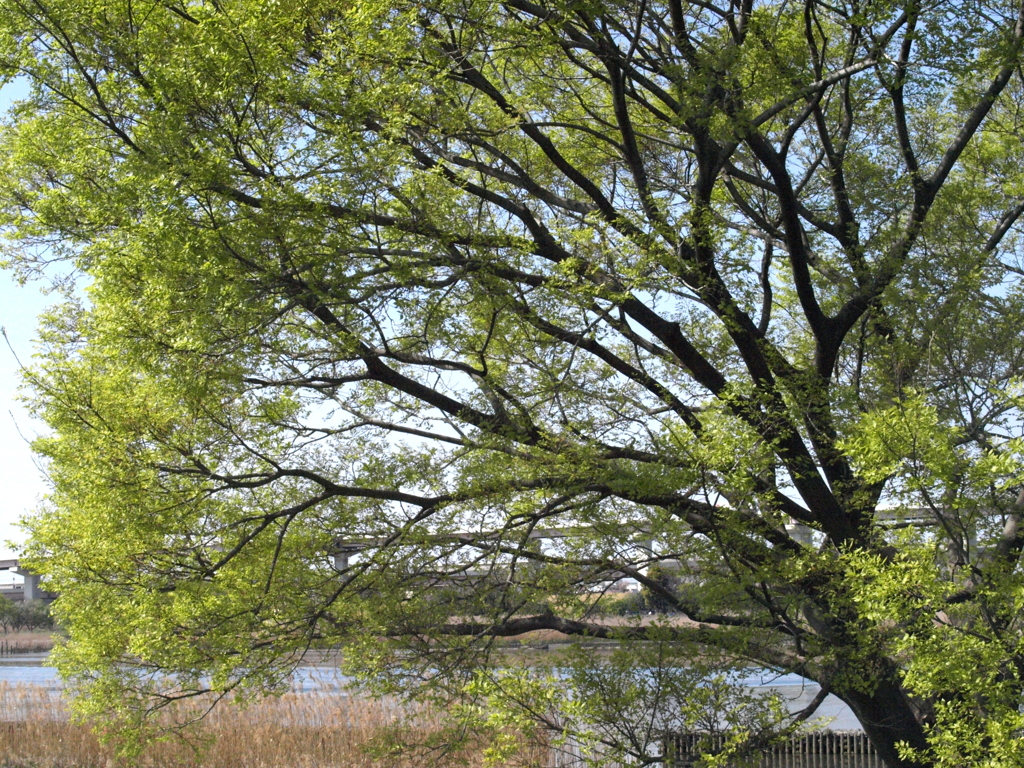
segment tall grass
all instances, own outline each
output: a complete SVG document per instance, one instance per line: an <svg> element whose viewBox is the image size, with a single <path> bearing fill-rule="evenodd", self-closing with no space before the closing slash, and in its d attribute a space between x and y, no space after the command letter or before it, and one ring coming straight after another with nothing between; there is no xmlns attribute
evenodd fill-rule
<svg viewBox="0 0 1024 768"><path fill-rule="evenodd" d="M14 632L0 634L0 655L31 652L46 652L52 650L54 643L54 634L52 630L22 630Z"/></svg>
<svg viewBox="0 0 1024 768"><path fill-rule="evenodd" d="M205 744L199 751L179 738L153 744L130 764L144 768L414 768L478 767L484 764L483 746L478 743L451 749L441 737L445 724L443 712L407 709L392 701L378 701L339 694L291 693L243 709L232 705L218 707L192 730L188 736ZM112 768L120 764L111 745L102 745L87 726L70 722L59 693L37 686L0 684L0 766L7 768ZM546 765L548 752L540 746L523 752L521 765Z"/></svg>

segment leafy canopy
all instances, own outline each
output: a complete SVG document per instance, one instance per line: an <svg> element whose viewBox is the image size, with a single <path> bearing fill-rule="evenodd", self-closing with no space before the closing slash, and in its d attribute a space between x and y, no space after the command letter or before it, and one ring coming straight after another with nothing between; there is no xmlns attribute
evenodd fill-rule
<svg viewBox="0 0 1024 768"><path fill-rule="evenodd" d="M566 0L307 1L3 0L1 18L5 73L30 78L33 94L10 110L0 137L0 212L9 264L27 276L54 259L70 262L88 286L45 318L38 362L28 377L33 405L54 431L36 447L49 460L52 496L32 522L31 561L48 575L71 639L58 658L86 713L102 713L142 736L155 712L181 696L278 690L308 648L345 644L346 661L371 687L446 701L508 748L508 725L551 728L618 753L650 758L667 730L715 728L718 715L660 715L643 701L699 701L743 665L801 673L849 703L888 765L1019 765L1024 658L1020 620L1022 284L1022 6L996 1L802 3ZM570 649L565 678L495 650L539 630L616 643L611 659ZM734 753L799 725L769 701L758 709L736 690L725 696ZM610 617L602 591L633 578L670 613L652 625ZM571 690L563 720L548 716L556 691ZM701 689L698 671L720 682Z"/></svg>

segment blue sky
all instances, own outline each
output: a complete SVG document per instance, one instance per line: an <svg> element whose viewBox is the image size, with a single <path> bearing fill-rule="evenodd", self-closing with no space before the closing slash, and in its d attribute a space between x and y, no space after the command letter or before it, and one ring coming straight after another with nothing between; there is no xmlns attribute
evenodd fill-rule
<svg viewBox="0 0 1024 768"><path fill-rule="evenodd" d="M12 556L12 549L7 541L22 542L26 535L14 526L17 521L31 511L45 492L43 476L27 442L42 432L43 427L32 420L17 400L18 366L15 355L24 363L30 363L33 354L38 315L58 298L44 295L42 283L19 285L12 272L0 270L0 326L4 327L10 347L0 339L0 490L0 559ZM16 81L0 89L0 111L5 111L12 100L25 95L25 83Z"/></svg>
<svg viewBox="0 0 1024 768"><path fill-rule="evenodd" d="M0 487L3 491L0 501L0 559L11 556L8 540L22 541L25 535L14 527L14 523L32 509L45 491L44 481L27 441L38 435L43 427L31 419L16 398L18 375L15 352L24 364L31 361L38 314L51 303L51 299L42 293L38 284L19 285L10 272L4 271L0 273L0 324L5 328L11 348L0 346L0 398L2 405L0 416Z"/></svg>

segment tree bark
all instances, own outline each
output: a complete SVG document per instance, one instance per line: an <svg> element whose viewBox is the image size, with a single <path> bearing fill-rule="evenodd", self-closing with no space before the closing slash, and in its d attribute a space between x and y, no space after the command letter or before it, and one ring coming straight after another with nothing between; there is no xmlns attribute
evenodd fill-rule
<svg viewBox="0 0 1024 768"><path fill-rule="evenodd" d="M891 679L883 679L875 683L871 694L860 691L843 691L840 695L857 717L879 756L888 768L925 768L930 762L902 759L897 752L896 744L902 742L917 750L923 750L927 748L923 726L918 720L907 696L900 686Z"/></svg>

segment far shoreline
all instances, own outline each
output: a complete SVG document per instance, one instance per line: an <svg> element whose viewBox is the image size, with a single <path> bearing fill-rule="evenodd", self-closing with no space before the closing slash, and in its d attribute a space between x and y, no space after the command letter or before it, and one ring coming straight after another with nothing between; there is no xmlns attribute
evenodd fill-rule
<svg viewBox="0 0 1024 768"><path fill-rule="evenodd" d="M46 653L52 650L61 634L49 629L45 630L24 630L0 634L0 656L6 656L27 653Z"/></svg>

